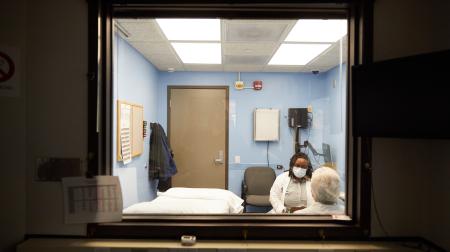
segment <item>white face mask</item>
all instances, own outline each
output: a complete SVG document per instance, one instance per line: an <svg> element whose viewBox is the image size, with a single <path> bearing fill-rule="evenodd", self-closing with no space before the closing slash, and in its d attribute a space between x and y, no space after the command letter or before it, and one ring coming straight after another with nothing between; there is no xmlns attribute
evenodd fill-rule
<svg viewBox="0 0 450 252"><path fill-rule="evenodd" d="M299 167L294 166L292 170L293 173L295 177L300 178L304 177L306 174L307 169L306 169Z"/></svg>

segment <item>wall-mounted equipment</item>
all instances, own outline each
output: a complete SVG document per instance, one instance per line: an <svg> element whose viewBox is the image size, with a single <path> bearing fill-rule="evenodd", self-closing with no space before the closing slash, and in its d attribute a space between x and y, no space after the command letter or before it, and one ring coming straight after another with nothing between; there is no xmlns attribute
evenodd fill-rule
<svg viewBox="0 0 450 252"><path fill-rule="evenodd" d="M308 108L289 108L288 111L288 123L289 127L294 128L306 128L309 126L308 123Z"/></svg>
<svg viewBox="0 0 450 252"><path fill-rule="evenodd" d="M251 86L245 86L245 84L240 78L240 72L238 72L238 79L239 80L235 81L234 86L236 90L252 89L256 91L262 90L263 84L262 80L254 80Z"/></svg>
<svg viewBox="0 0 450 252"><path fill-rule="evenodd" d="M254 110L254 141L279 141L279 133L280 129L279 124L279 118L280 116L279 109L263 109L259 108Z"/></svg>
<svg viewBox="0 0 450 252"><path fill-rule="evenodd" d="M134 104L129 102L123 101L118 101L117 108L117 161L124 161L124 164L131 162L131 158L142 154L143 150L143 137L144 133L143 112L143 106L139 104Z"/></svg>
<svg viewBox="0 0 450 252"><path fill-rule="evenodd" d="M238 72L238 79L239 80L235 81L234 87L235 85L236 90L242 90L246 87L245 86L244 82L240 80L240 72Z"/></svg>
<svg viewBox="0 0 450 252"><path fill-rule="evenodd" d="M253 89L256 90L261 90L262 88L262 81L260 80L257 80L253 81Z"/></svg>
<svg viewBox="0 0 450 252"><path fill-rule="evenodd" d="M244 82L242 81L235 81L235 87L237 90L241 90L244 89L245 85L244 87Z"/></svg>
<svg viewBox="0 0 450 252"><path fill-rule="evenodd" d="M300 134L300 128L308 128L309 125L308 120L308 108L289 108L288 111L288 125L295 130L295 153L301 152L300 151L301 147L305 147L306 146L300 144L301 139Z"/></svg>

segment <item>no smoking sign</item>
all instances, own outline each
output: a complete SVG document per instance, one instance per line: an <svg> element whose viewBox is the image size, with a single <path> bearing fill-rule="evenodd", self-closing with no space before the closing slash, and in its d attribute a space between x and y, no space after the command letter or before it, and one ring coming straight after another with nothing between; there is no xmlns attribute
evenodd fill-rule
<svg viewBox="0 0 450 252"><path fill-rule="evenodd" d="M19 69L19 49L16 47L4 46L0 45L0 96L4 96L15 97L19 96L19 88L20 83Z"/></svg>
<svg viewBox="0 0 450 252"><path fill-rule="evenodd" d="M15 65L13 61L10 56L5 53L1 52L0 53L0 83L3 82L5 82L11 79L14 74L15 70Z"/></svg>

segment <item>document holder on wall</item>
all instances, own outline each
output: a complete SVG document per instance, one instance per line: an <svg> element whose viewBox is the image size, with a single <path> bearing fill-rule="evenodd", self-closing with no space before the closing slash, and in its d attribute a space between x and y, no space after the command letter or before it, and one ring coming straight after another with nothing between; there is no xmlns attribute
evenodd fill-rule
<svg viewBox="0 0 450 252"><path fill-rule="evenodd" d="M144 142L143 135L144 128L143 127L143 105L118 100L117 107L117 161L124 161L128 158L134 157L142 154L144 145L143 147Z"/></svg>

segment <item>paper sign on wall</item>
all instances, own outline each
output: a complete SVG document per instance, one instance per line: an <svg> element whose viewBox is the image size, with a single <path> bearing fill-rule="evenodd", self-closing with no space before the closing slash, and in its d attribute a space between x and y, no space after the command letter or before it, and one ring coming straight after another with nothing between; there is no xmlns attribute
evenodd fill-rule
<svg viewBox="0 0 450 252"><path fill-rule="evenodd" d="M64 202L64 218L66 224L77 223L93 223L104 222L121 221L123 205L120 183L118 177L112 176L98 176L93 178L77 177L67 177L62 179Z"/></svg>
<svg viewBox="0 0 450 252"><path fill-rule="evenodd" d="M122 159L124 164L127 164L131 162L132 153L131 148L131 105L125 104L121 104L120 110L121 110L120 126L121 126L120 132L121 150Z"/></svg>

